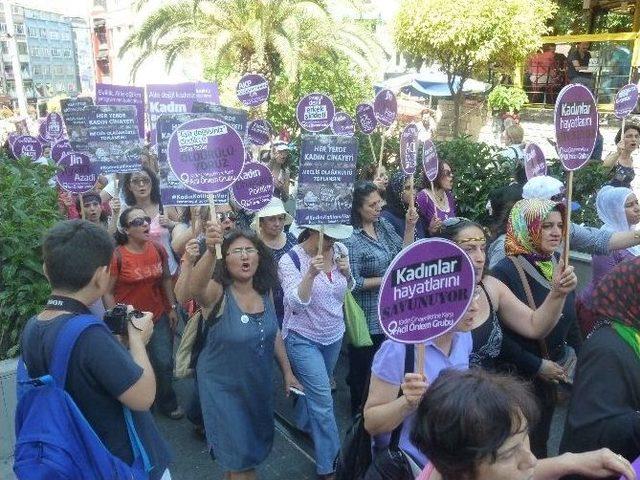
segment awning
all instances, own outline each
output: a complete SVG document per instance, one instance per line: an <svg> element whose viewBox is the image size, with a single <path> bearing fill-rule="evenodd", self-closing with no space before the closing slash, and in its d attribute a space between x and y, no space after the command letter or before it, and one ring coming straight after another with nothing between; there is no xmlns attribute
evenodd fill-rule
<svg viewBox="0 0 640 480"><path fill-rule="evenodd" d="M417 96L450 97L451 93L447 81L447 77L445 73L431 71L424 73L412 73L388 79L376 85L376 89L387 88L395 92L402 92L410 95ZM466 94L470 94L483 93L489 90L490 85L483 82L471 79L467 79L464 84L463 91ZM460 81L460 77L454 77L454 90L458 87Z"/></svg>

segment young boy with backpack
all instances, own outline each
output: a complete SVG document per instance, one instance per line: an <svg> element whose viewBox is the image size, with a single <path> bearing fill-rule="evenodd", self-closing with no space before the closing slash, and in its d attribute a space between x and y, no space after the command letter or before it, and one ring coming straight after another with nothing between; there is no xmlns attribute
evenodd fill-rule
<svg viewBox="0 0 640 480"><path fill-rule="evenodd" d="M18 405L16 413L16 444L14 470L19 479L102 478L158 479L169 480L171 475L167 469L170 454L155 425L149 409L155 398L156 382L145 348L153 330L152 315L145 311L140 317L126 316L122 344L102 320L91 314L88 307L106 293L109 283L109 267L114 247L111 239L105 230L87 221L74 220L57 223L47 234L43 246L44 271L52 288L52 293L43 311L28 321L21 337L22 358L18 368Z"/></svg>

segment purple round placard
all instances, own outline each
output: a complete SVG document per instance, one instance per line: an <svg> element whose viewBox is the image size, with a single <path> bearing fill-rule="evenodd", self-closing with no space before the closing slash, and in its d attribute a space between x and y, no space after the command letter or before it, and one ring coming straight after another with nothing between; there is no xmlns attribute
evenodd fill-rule
<svg viewBox="0 0 640 480"><path fill-rule="evenodd" d="M221 121L210 118L203 118L188 121L182 124L172 133L167 146L167 156L169 164L174 174L187 188L200 193L216 193L227 189L236 181L242 171L245 160L245 150L242 139L238 133L229 125Z"/></svg>
<svg viewBox="0 0 640 480"><path fill-rule="evenodd" d="M472 300L476 283L473 265L467 254L458 246L452 242L442 239L430 238L417 241L404 249L394 258L383 277L379 294L378 313L383 332L392 340L403 343L422 343L440 336L453 328L466 312Z"/></svg>
<svg viewBox="0 0 640 480"><path fill-rule="evenodd" d="M416 169L418 153L418 127L414 124L408 124L403 130L400 136L400 160L402 169L406 175L412 175L415 173Z"/></svg>
<svg viewBox="0 0 640 480"><path fill-rule="evenodd" d="M299 124L303 129L312 132L319 132L328 127L331 123L335 114L335 108L332 100L326 95L319 93L311 93L302 98L298 103L296 109L296 117Z"/></svg>
<svg viewBox="0 0 640 480"><path fill-rule="evenodd" d="M364 103L356 106L356 122L363 134L370 135L374 131L377 125L377 121L372 105Z"/></svg>
<svg viewBox="0 0 640 480"><path fill-rule="evenodd" d="M247 128L247 134L250 141L253 145L261 146L266 144L270 141L272 132L272 127L270 123L266 120L262 119L257 119L250 122Z"/></svg>
<svg viewBox="0 0 640 480"><path fill-rule="evenodd" d="M269 85L268 81L264 76L257 74L246 74L239 81L236 88L236 94L238 99L246 106L254 107L263 103L268 99L269 93Z"/></svg>
<svg viewBox="0 0 640 480"><path fill-rule="evenodd" d="M333 119L331 123L331 129L333 134L335 135L351 137L355 134L355 125L353 119L345 112L340 111L335 114Z"/></svg>
<svg viewBox="0 0 640 480"><path fill-rule="evenodd" d="M58 140L64 135L63 120L61 115L56 112L50 112L40 125L39 130L39 134L46 143L52 143Z"/></svg>
<svg viewBox="0 0 640 480"><path fill-rule="evenodd" d="M56 162L60 161L64 154L73 151L71 145L67 139L63 139L54 143L51 147L51 158Z"/></svg>
<svg viewBox="0 0 640 480"><path fill-rule="evenodd" d="M25 156L30 158L34 161L41 157L43 150L42 144L38 140L37 138L27 135L23 135L16 138L11 146L12 152L15 158L19 158Z"/></svg>
<svg viewBox="0 0 640 480"><path fill-rule="evenodd" d="M239 178L232 186L232 193L237 203L250 212L257 212L268 204L273 196L274 186L272 173L268 167L258 162L246 162Z"/></svg>
<svg viewBox="0 0 640 480"><path fill-rule="evenodd" d="M635 109L638 102L638 98L639 94L637 85L631 83L624 86L617 92L614 102L614 112L616 116L621 119L627 116Z"/></svg>
<svg viewBox="0 0 640 480"><path fill-rule="evenodd" d="M61 169L56 175L56 179L59 185L65 190L71 193L80 194L87 192L93 189L98 181L99 173L97 165L92 163L89 156L83 153L75 152L69 152L64 154L57 164Z"/></svg>
<svg viewBox="0 0 640 480"><path fill-rule="evenodd" d="M391 90L383 89L375 96L373 107L376 118L381 125L389 127L395 120L397 115L397 99L395 95Z"/></svg>
<svg viewBox="0 0 640 480"><path fill-rule="evenodd" d="M593 95L588 88L580 84L571 84L564 87L558 95L555 106L554 118L558 155L566 170L576 170L582 167L590 158L595 145L598 128L598 113Z"/></svg>
<svg viewBox="0 0 640 480"><path fill-rule="evenodd" d="M524 150L524 158L526 178L528 180L537 176L542 176L547 174L547 166L544 154L538 145L534 143L529 143Z"/></svg>
<svg viewBox="0 0 640 480"><path fill-rule="evenodd" d="M439 165L439 160L436 147L432 141L429 139L423 143L423 170L427 178L430 182L434 182L437 177L438 173Z"/></svg>

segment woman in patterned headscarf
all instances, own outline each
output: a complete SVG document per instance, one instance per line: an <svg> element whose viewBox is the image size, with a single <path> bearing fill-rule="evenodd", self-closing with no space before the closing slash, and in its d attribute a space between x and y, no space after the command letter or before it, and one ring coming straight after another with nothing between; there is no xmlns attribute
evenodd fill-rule
<svg viewBox="0 0 640 480"><path fill-rule="evenodd" d="M640 455L640 362L640 256L621 262L605 276L594 290L593 305L599 320L595 330L589 335L579 355L573 392L560 451L579 452L589 450L593 447L606 447L632 461Z"/></svg>
<svg viewBox="0 0 640 480"><path fill-rule="evenodd" d="M507 258L500 261L492 271L493 275L507 285L520 300L534 308L540 305L550 293L552 286L551 280L560 256L555 251L561 244L565 213L564 206L549 200L529 199L516 202L509 217L505 247ZM531 433L532 450L538 458L545 458L547 453L546 445L556 397L557 384L570 382L575 364L575 350L579 347L580 341L574 306L575 296L573 292L567 297L560 320L551 332L542 340L532 340L519 335L505 326L505 333L520 346L521 352L513 362L519 375L533 381L534 390L542 411L541 421Z"/></svg>

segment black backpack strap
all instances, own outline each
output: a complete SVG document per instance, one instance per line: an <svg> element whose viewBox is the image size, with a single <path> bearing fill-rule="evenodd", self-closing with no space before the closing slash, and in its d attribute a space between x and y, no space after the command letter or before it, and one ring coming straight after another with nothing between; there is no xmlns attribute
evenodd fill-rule
<svg viewBox="0 0 640 480"><path fill-rule="evenodd" d="M292 249L287 252L287 253L290 257L294 265L297 269L299 271L301 271L301 264L300 259L297 253Z"/></svg>
<svg viewBox="0 0 640 480"><path fill-rule="evenodd" d="M405 344L405 351L404 374L414 372L415 352L415 348L414 344ZM403 421L393 430L390 441L389 448L393 450L398 450L399 441L403 426ZM401 388L398 393L398 398L403 394Z"/></svg>

